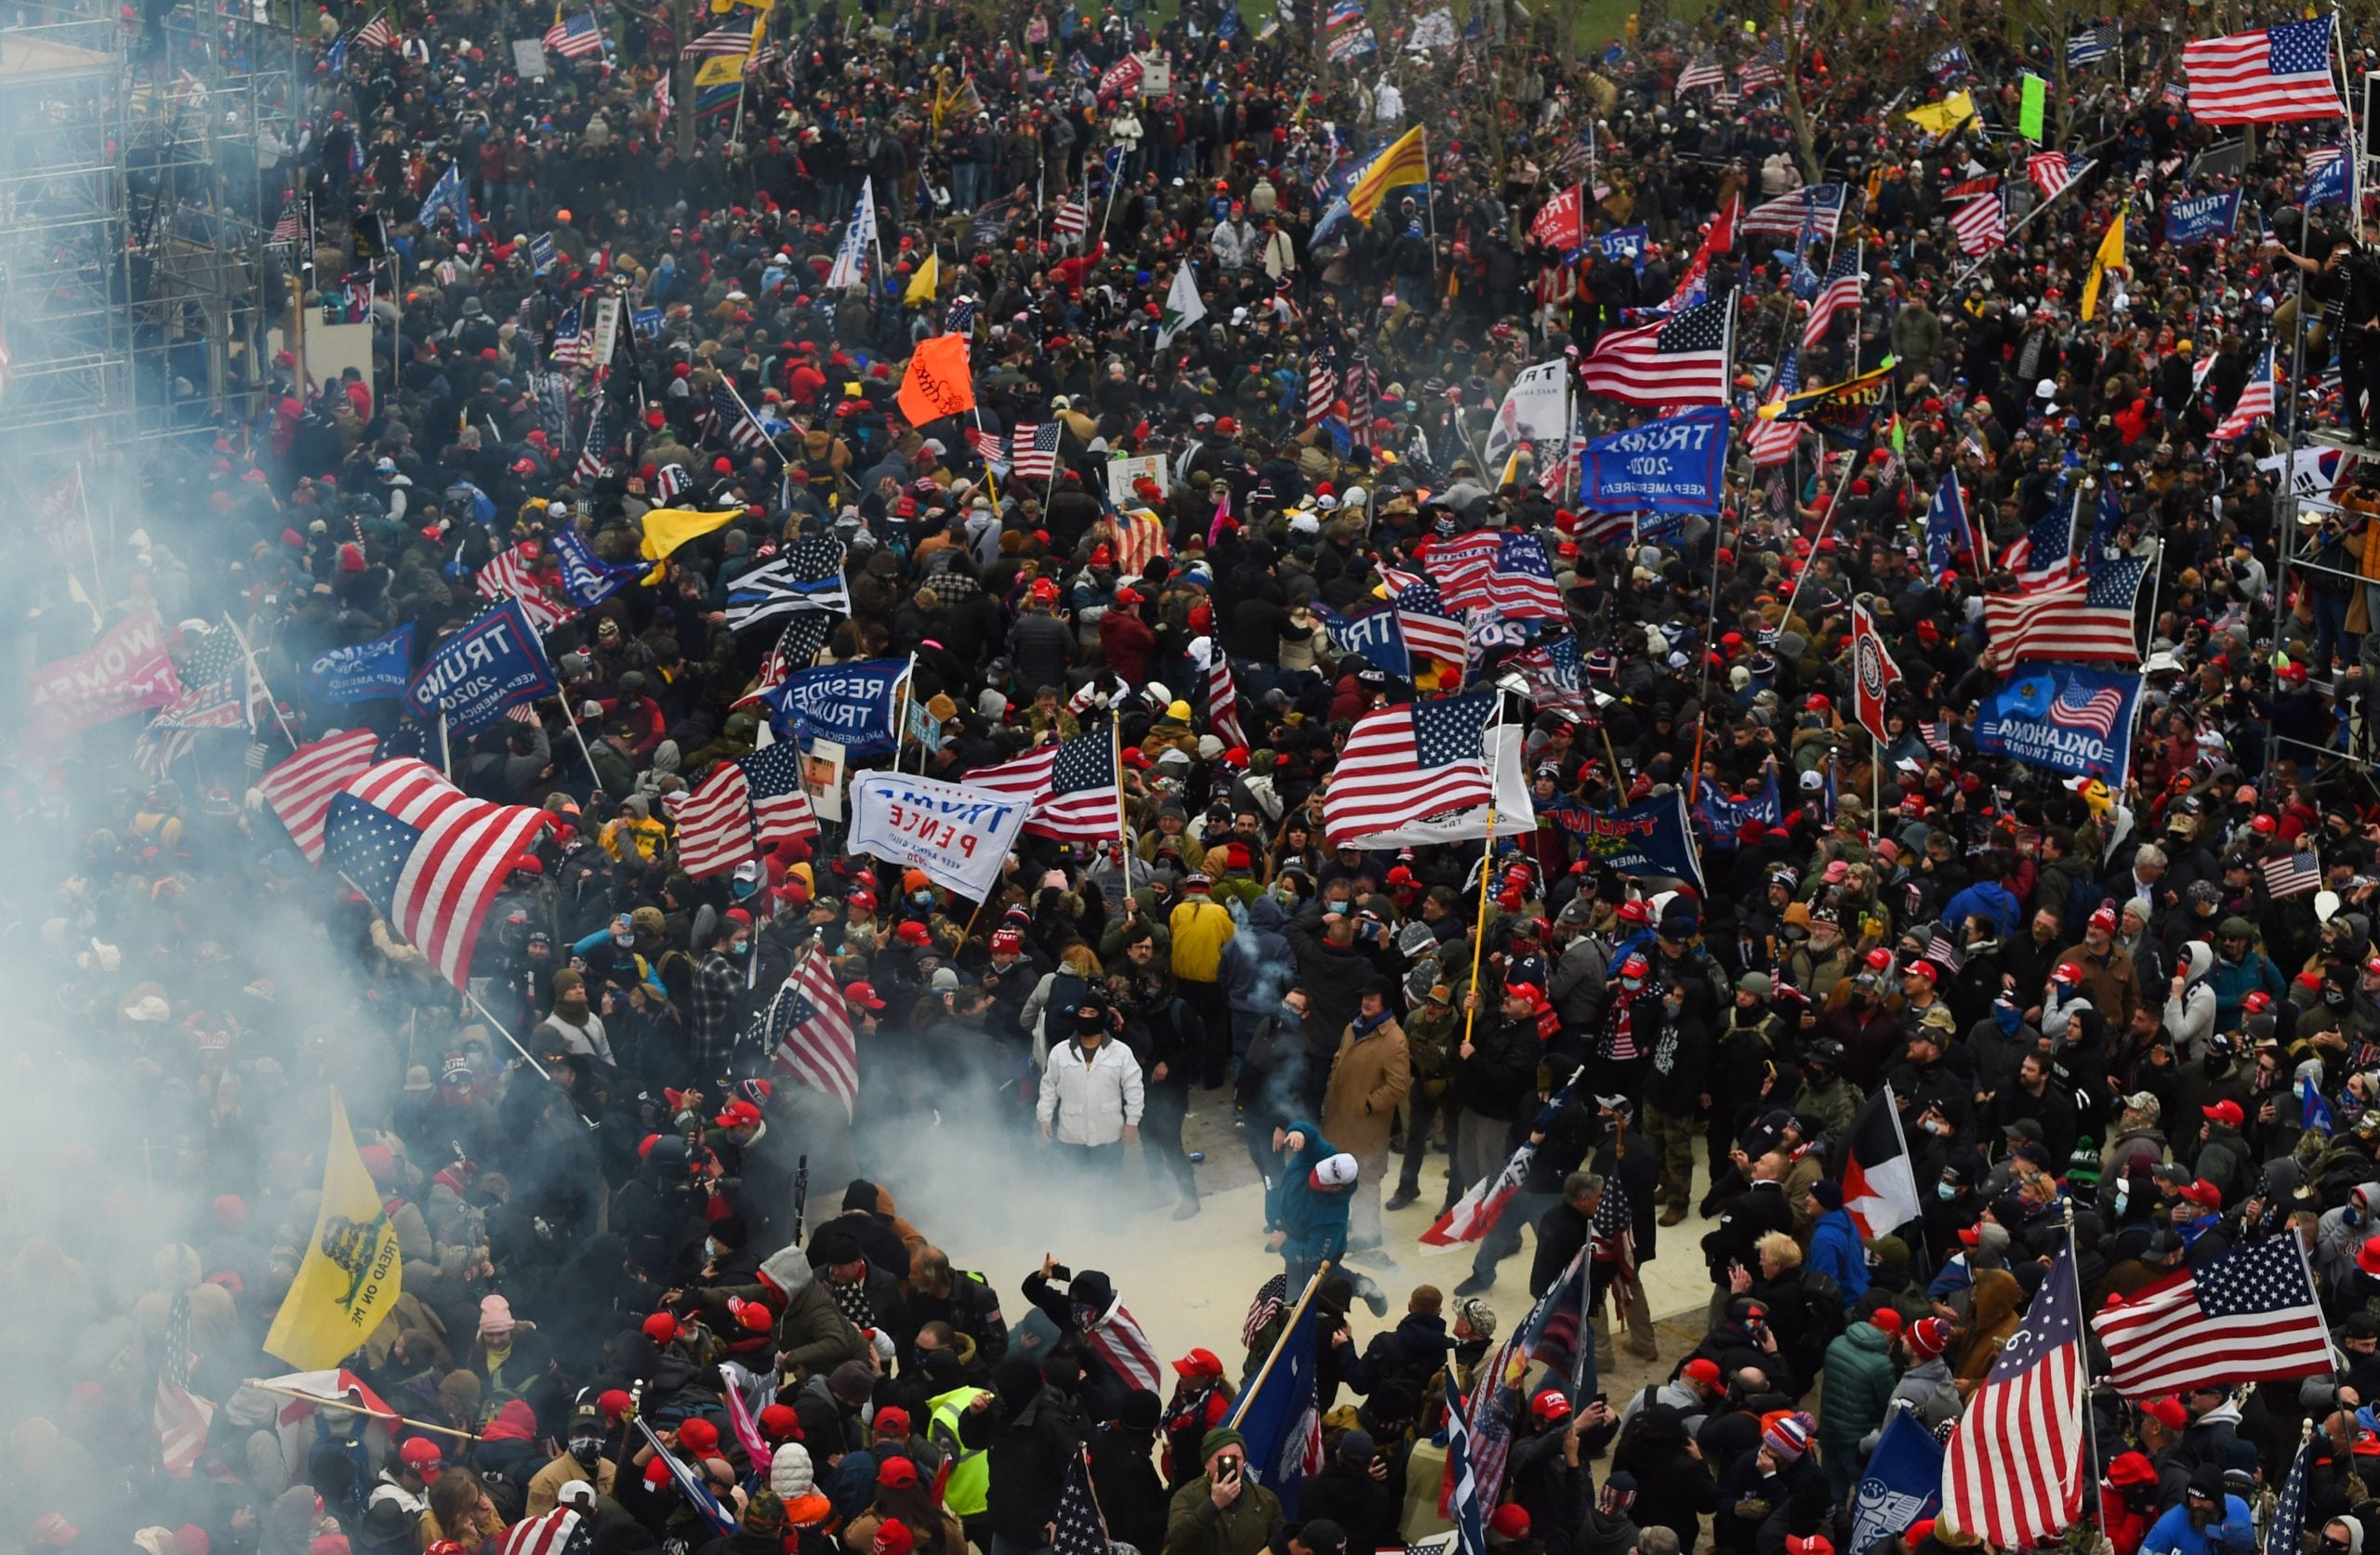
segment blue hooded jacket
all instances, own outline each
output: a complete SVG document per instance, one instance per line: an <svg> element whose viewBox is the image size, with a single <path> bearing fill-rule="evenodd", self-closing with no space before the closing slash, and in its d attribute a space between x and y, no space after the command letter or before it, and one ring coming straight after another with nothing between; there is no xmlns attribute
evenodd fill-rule
<svg viewBox="0 0 2380 1555"><path fill-rule="evenodd" d="M1302 1120L1287 1124L1286 1131L1302 1134L1305 1146L1287 1158L1276 1193L1275 1222L1288 1236L1279 1252L1285 1259L1306 1264L1342 1257L1348 1237L1351 1199L1347 1191L1325 1192L1312 1187L1309 1177L1316 1165L1340 1152L1322 1134L1317 1124Z"/></svg>

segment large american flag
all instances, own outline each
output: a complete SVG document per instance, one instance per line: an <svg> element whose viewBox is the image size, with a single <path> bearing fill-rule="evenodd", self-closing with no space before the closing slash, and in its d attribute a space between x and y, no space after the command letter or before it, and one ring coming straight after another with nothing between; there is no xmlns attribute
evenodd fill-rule
<svg viewBox="0 0 2380 1555"><path fill-rule="evenodd" d="M1510 619L1567 620L1567 613L1553 579L1551 564L1541 539L1533 534L1513 531L1484 530L1432 545L1422 559L1447 612L1489 609Z"/></svg>
<svg viewBox="0 0 2380 1555"><path fill-rule="evenodd" d="M2006 228L2003 195L1997 179L1993 179L1991 189L1960 200L1951 211L1950 223L1962 253L1971 257L1987 254L2006 243Z"/></svg>
<svg viewBox="0 0 2380 1555"><path fill-rule="evenodd" d="M2084 1358L2081 1297L2071 1246L2060 1248L2020 1327L1997 1357L1988 1379L1972 1398L1949 1443L1943 1469L1942 1513L1961 1531L2006 1548L2041 1543L2069 1527L2077 1516L2086 1474L2083 1459Z"/></svg>
<svg viewBox="0 0 2380 1555"><path fill-rule="evenodd" d="M1080 237L1088 231L1089 214L1087 202L1078 202L1071 199L1061 199L1053 212L1051 227L1053 236L1061 241Z"/></svg>
<svg viewBox="0 0 2380 1555"><path fill-rule="evenodd" d="M1013 760L964 773L962 783L1028 802L1031 806L1025 830L1034 835L1062 840L1117 837L1123 830L1119 782L1115 764L1115 734L1104 726L1059 744L1043 746Z"/></svg>
<svg viewBox="0 0 2380 1555"><path fill-rule="evenodd" d="M1817 184L1753 206L1742 212L1736 231L1741 233L1769 232L1795 236L1807 229L1815 235L1833 239L1844 211L1844 187L1838 183Z"/></svg>
<svg viewBox="0 0 2380 1555"><path fill-rule="evenodd" d="M1383 708L1366 715L1355 724L1329 780L1323 805L1327 834L1335 842L1387 831L1444 812L1484 805L1492 801L1491 773L1484 747L1484 732L1497 698L1489 692Z"/></svg>
<svg viewBox="0 0 2380 1555"><path fill-rule="evenodd" d="M2332 18L2325 17L2187 43L2183 58L2188 80L2187 109L2193 117L2207 124L2261 123L2345 116L2332 72Z"/></svg>
<svg viewBox="0 0 2380 1555"><path fill-rule="evenodd" d="M1398 626L1408 653L1419 653L1457 665L1468 663L1469 635L1466 620L1448 609L1436 584L1423 577L1407 583L1391 593L1390 601L1396 611Z"/></svg>
<svg viewBox="0 0 2380 1555"><path fill-rule="evenodd" d="M2053 510L2029 527L2028 534L2014 544L2003 558L2003 565L2016 573L2020 582L2028 585L2071 576L2074 571L2072 538L2076 507L2064 502L2053 503Z"/></svg>
<svg viewBox="0 0 2380 1555"><path fill-rule="evenodd" d="M1861 265L1861 245L1856 244L1852 255L1835 255L1805 323L1802 343L1804 349L1816 349L1838 312L1848 310L1856 315L1860 303L1865 276Z"/></svg>
<svg viewBox="0 0 2380 1555"><path fill-rule="evenodd" d="M2088 575L2029 589L2016 595L1987 595L1984 603L1988 637L2003 665L2028 658L2051 658L2071 662L2093 661L2138 662L2134 626L2134 603L2148 564L2147 559L2127 557L2105 563Z"/></svg>
<svg viewBox="0 0 2380 1555"><path fill-rule="evenodd" d="M2064 152L2043 152L2029 156L2026 165L2027 178L2046 199L2056 199L2089 165L2088 159L2070 159Z"/></svg>
<svg viewBox="0 0 2380 1555"><path fill-rule="evenodd" d="M1681 72L1675 84L1675 93L1680 97L1690 91L1723 86L1726 78L1724 69L1714 57L1707 54L1698 58Z"/></svg>
<svg viewBox="0 0 2380 1555"><path fill-rule="evenodd" d="M557 319L554 338L549 355L549 362L554 367L582 369L593 365L593 336L583 324L583 304L575 303Z"/></svg>
<svg viewBox="0 0 2380 1555"><path fill-rule="evenodd" d="M690 795L677 814L679 863L690 876L699 878L736 866L785 840L818 836L819 828L803 784L800 751L794 742L779 742L741 759L720 766Z"/></svg>
<svg viewBox="0 0 2380 1555"><path fill-rule="evenodd" d="M483 598L497 601L509 597L517 600L533 626L541 634L550 632L573 620L578 612L566 601L549 596L536 568L533 547L526 542L500 552L476 573L476 588Z"/></svg>
<svg viewBox="0 0 2380 1555"><path fill-rule="evenodd" d="M1756 468L1767 468L1790 462L1805 426L1804 422L1780 418L1764 420L1755 415L1746 423L1745 444ZM1789 349L1764 402L1780 404L1801 390L1801 378L1798 364L1798 353Z"/></svg>
<svg viewBox="0 0 2380 1555"><path fill-rule="evenodd" d="M2245 436L2257 421L2274 414L2277 407L2274 350L2268 347L2231 410L2211 435L2217 441L2231 441Z"/></svg>
<svg viewBox="0 0 2380 1555"><path fill-rule="evenodd" d="M466 796L436 770L416 759L399 759L376 764L333 799L325 825L324 863L350 879L367 900L457 988L467 985L481 925L517 857L536 841L551 818L547 810L493 804Z"/></svg>
<svg viewBox="0 0 2380 1555"><path fill-rule="evenodd" d="M178 1280L171 1296L160 1362L152 1422L159 1438L165 1470L171 1479L189 1479L203 1450L215 1408L214 1403L191 1392L190 1297L188 1288Z"/></svg>
<svg viewBox="0 0 2380 1555"><path fill-rule="evenodd" d="M1579 386L1583 391L1638 404L1661 405L1725 404L1727 399L1727 325L1736 301L1732 292L1654 323L1606 333L1580 364Z"/></svg>
<svg viewBox="0 0 2380 1555"><path fill-rule="evenodd" d="M755 1021L755 1034L777 1068L802 1084L840 1100L850 1117L855 1107L858 1081L855 1037L844 995L835 979L828 956L821 946L810 952Z"/></svg>
<svg viewBox="0 0 2380 1555"><path fill-rule="evenodd" d="M2228 1389L2243 1381L2328 1374L2334 1364L2328 1330L2304 1253L2294 1234L2282 1233L2242 1245L2196 1269L2186 1268L2110 1304L2091 1322L2108 1353L2113 1380L2121 1392L2134 1397L2190 1391L2204 1387Z"/></svg>
<svg viewBox="0 0 2380 1555"><path fill-rule="evenodd" d="M386 49L396 46L393 33L384 12L378 12L356 33L354 41L358 45Z"/></svg>
<svg viewBox="0 0 2380 1555"><path fill-rule="evenodd" d="M340 792L373 765L380 739L376 730L362 729L333 734L298 748L261 778L258 788L309 863L319 864L323 857L324 826L332 803Z"/></svg>
<svg viewBox="0 0 2380 1555"><path fill-rule="evenodd" d="M1012 428L1010 440L1011 464L1015 477L1021 480L1049 481L1055 475L1063 428L1059 423L1020 424Z"/></svg>
<svg viewBox="0 0 2380 1555"><path fill-rule="evenodd" d="M575 16L556 23L543 34L542 43L546 51L564 59L573 59L599 55L604 51L604 35L590 11L583 11Z"/></svg>

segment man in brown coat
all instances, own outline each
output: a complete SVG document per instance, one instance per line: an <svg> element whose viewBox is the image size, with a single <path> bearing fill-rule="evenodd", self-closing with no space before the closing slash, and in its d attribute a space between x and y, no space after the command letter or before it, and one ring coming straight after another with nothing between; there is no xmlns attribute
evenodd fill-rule
<svg viewBox="0 0 2380 1555"><path fill-rule="evenodd" d="M1390 1162L1389 1143L1395 1111L1410 1090L1411 1076L1408 1041L1390 1007L1388 984L1377 982L1360 994L1356 1018L1344 1028L1329 1074L1322 1118L1324 1134L1359 1163L1362 1174L1352 1193L1349 1246L1351 1250L1381 1246L1382 1232L1380 1193Z"/></svg>

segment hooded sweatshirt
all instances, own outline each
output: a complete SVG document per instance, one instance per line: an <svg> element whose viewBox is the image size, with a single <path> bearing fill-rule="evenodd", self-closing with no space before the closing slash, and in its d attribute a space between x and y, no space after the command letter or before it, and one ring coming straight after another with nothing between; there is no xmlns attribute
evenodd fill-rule
<svg viewBox="0 0 2380 1555"><path fill-rule="evenodd" d="M2215 963L2214 952L2204 942L2189 942L2181 950L2179 969L2186 982L2181 995L2168 995L2163 1012L2164 1026L2174 1038L2178 1051L2188 1061L2202 1058L2204 1039L2215 1031L2218 995L2209 978Z"/></svg>

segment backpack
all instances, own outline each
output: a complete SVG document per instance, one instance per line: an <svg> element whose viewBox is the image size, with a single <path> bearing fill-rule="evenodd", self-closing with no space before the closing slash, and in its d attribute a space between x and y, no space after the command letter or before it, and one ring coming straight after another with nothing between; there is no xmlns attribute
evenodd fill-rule
<svg viewBox="0 0 2380 1555"><path fill-rule="evenodd" d="M1847 1328L1841 1287L1831 1275L1805 1267L1794 1290L1808 1334L1816 1350L1820 1352Z"/></svg>

